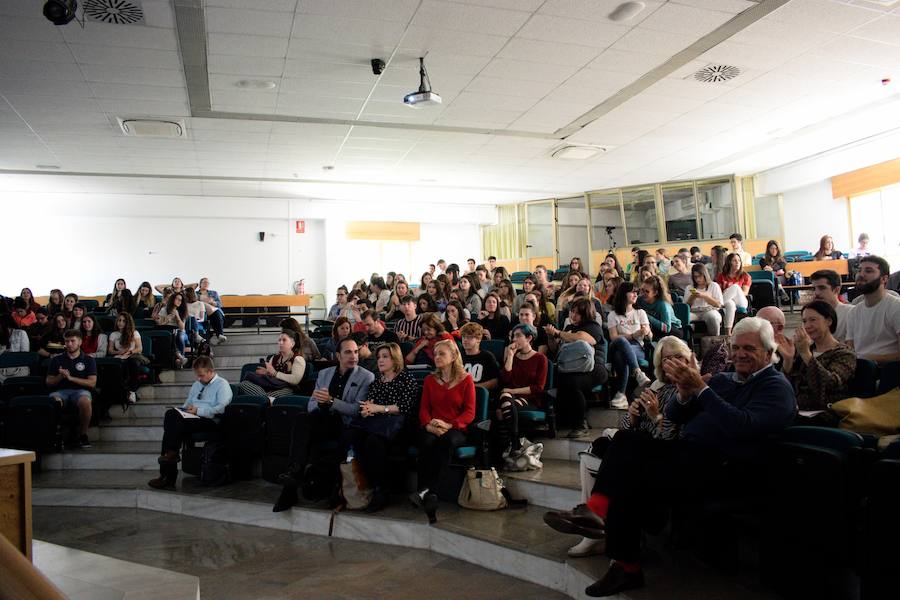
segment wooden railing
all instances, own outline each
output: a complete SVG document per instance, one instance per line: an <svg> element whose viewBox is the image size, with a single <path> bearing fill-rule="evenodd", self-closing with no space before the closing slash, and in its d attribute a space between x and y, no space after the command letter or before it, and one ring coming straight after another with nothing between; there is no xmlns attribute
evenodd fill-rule
<svg viewBox="0 0 900 600"><path fill-rule="evenodd" d="M0 583L0 599L5 600L66 600L66 596L4 537L0 535Z"/></svg>

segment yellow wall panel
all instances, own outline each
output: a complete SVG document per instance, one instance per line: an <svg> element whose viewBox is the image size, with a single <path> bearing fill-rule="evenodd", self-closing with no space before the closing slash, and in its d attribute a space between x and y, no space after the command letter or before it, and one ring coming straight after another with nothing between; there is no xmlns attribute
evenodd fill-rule
<svg viewBox="0 0 900 600"><path fill-rule="evenodd" d="M858 195L900 182L900 158L892 160L833 177L832 182L833 198L849 197L854 195Z"/></svg>
<svg viewBox="0 0 900 600"><path fill-rule="evenodd" d="M420 241L420 224L409 222L375 222L353 221L346 224L346 236L348 240L410 241Z"/></svg>

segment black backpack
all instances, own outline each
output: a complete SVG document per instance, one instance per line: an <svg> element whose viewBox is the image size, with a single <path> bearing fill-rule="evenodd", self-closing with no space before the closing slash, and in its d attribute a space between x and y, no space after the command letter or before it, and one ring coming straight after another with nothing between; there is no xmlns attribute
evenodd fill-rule
<svg viewBox="0 0 900 600"><path fill-rule="evenodd" d="M331 498L335 494L340 483L339 469L336 463L332 461L320 460L308 464L304 472L302 480L301 489L302 496L307 500L313 502Z"/></svg>
<svg viewBox="0 0 900 600"><path fill-rule="evenodd" d="M228 452L225 443L214 441L208 441L202 449L200 460L200 484L206 486L219 486L227 484L231 481L231 476L230 467L228 461Z"/></svg>

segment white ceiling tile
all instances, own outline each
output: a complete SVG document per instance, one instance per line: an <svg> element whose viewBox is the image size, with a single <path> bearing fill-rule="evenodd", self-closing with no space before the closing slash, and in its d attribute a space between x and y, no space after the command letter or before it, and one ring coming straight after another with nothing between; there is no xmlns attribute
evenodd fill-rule
<svg viewBox="0 0 900 600"><path fill-rule="evenodd" d="M508 36L513 35L529 18L531 12L525 11L510 10L431 0L424 0L413 19L412 24L419 26L428 26L438 23L442 29Z"/></svg>
<svg viewBox="0 0 900 600"><path fill-rule="evenodd" d="M717 85L707 85L692 79L680 79L666 78L648 87L645 91L651 93L664 96L692 99L710 100L730 91L732 87Z"/></svg>
<svg viewBox="0 0 900 600"><path fill-rule="evenodd" d="M515 95L525 98L537 100L544 97L554 89L555 85L551 82L513 80L482 76L478 76L466 87L467 91L496 94Z"/></svg>
<svg viewBox="0 0 900 600"><path fill-rule="evenodd" d="M211 92L211 100L214 108L220 104L253 106L259 109L265 109L272 110L276 107L277 95L271 92L259 92L235 89L231 90L223 89L213 89Z"/></svg>
<svg viewBox="0 0 900 600"><path fill-rule="evenodd" d="M209 33L208 38L208 54L238 55L246 57L263 57L282 58L286 56L288 42L287 38L220 33Z"/></svg>
<svg viewBox="0 0 900 600"><path fill-rule="evenodd" d="M18 39L0 37L0 54L6 60L21 59L74 64L75 61L67 45L61 41L52 42L44 41L29 41Z"/></svg>
<svg viewBox="0 0 900 600"><path fill-rule="evenodd" d="M253 4L254 10L261 10L293 13L297 4L297 0L253 0ZM247 5L247 0L206 0L206 4L209 6L229 8L245 8Z"/></svg>
<svg viewBox="0 0 900 600"><path fill-rule="evenodd" d="M763 70L770 70L783 64L792 57L779 48L759 46L750 46L726 40L701 55L698 59L708 61L734 65L739 67Z"/></svg>
<svg viewBox="0 0 900 600"><path fill-rule="evenodd" d="M848 35L893 45L900 44L900 16L886 15L876 20L868 23L849 32Z"/></svg>
<svg viewBox="0 0 900 600"><path fill-rule="evenodd" d="M285 38L290 35L292 21L280 13L265 11L233 9L214 7L207 7L204 14L207 32L212 33L227 33L248 35L271 36Z"/></svg>
<svg viewBox="0 0 900 600"><path fill-rule="evenodd" d="M609 23L609 15L621 4L621 0L548 0L540 8L539 13L543 14L566 17L581 20L585 20ZM662 5L664 1L653 0L644 2L645 8L629 21L626 25L633 26L643 21Z"/></svg>
<svg viewBox="0 0 900 600"><path fill-rule="evenodd" d="M502 58L550 64L579 67L583 66L598 55L598 49L594 47L562 43L558 42L554 43L514 37L509 42L501 51L498 56Z"/></svg>
<svg viewBox="0 0 900 600"><path fill-rule="evenodd" d="M626 34L613 45L613 49L670 56L683 50L696 41L701 36L691 35L675 32L658 31L635 27Z"/></svg>
<svg viewBox="0 0 900 600"><path fill-rule="evenodd" d="M731 13L688 6L671 3L666 3L641 22L640 27L657 31L674 32L701 37L714 30L734 17Z"/></svg>
<svg viewBox="0 0 900 600"><path fill-rule="evenodd" d="M54 26L41 16L40 12L36 10L36 4L31 2L31 11L35 18L14 16L0 18L0 39L7 39L56 42L63 41L60 28ZM0 2L0 8L7 6L8 2Z"/></svg>
<svg viewBox="0 0 900 600"><path fill-rule="evenodd" d="M67 42L78 44L99 45L178 51L177 39L174 28L150 27L108 24L96 22L92 22L89 26L83 29L77 26L67 26L59 28Z"/></svg>
<svg viewBox="0 0 900 600"><path fill-rule="evenodd" d="M298 4L298 14L315 14L342 17L408 22L419 5L419 0L304 0Z"/></svg>
<svg viewBox="0 0 900 600"><path fill-rule="evenodd" d="M439 77L446 75L473 77L483 70L491 61L490 57L444 52L434 52L428 51L425 66L430 76ZM425 56L426 51L407 48L400 48L386 69L392 72L401 71L407 75L418 79L419 65L419 57Z"/></svg>
<svg viewBox="0 0 900 600"><path fill-rule="evenodd" d="M180 102L152 100L120 99L100 99L99 102L104 111L119 116L140 116L138 115L177 117L189 116L190 108L186 98Z"/></svg>
<svg viewBox="0 0 900 600"><path fill-rule="evenodd" d="M174 87L182 88L185 84L183 72L176 70L150 69L146 68L103 65L81 65L81 71L84 75L84 79L89 82L121 83L128 84L151 85Z"/></svg>
<svg viewBox="0 0 900 600"><path fill-rule="evenodd" d="M33 96L29 95L7 94L4 99L18 111L23 114L28 111L37 111L52 110L69 111L73 113L92 112L102 112L98 103L94 98L79 99L76 104L69 98L64 95L53 96L49 95Z"/></svg>
<svg viewBox="0 0 900 600"><path fill-rule="evenodd" d="M367 97L372 87L372 83L360 83L337 81L326 81L302 78L283 78L279 87L279 94L299 94L311 97L329 97L358 98L363 99Z"/></svg>
<svg viewBox="0 0 900 600"><path fill-rule="evenodd" d="M166 0L143 0L141 4L144 15L144 22L148 27L175 28L175 18L172 3Z"/></svg>
<svg viewBox="0 0 900 600"><path fill-rule="evenodd" d="M196 129L221 131L252 132L263 132L267 133L271 131L273 126L273 122L249 120L246 121L240 120L192 117L188 119L186 124L189 130Z"/></svg>
<svg viewBox="0 0 900 600"><path fill-rule="evenodd" d="M297 115L289 106L288 108L276 107L275 114L281 115L300 116L311 118L329 119L348 120L352 120L356 118L356 113L348 112L342 112L331 111L326 105L305 110L302 115Z"/></svg>
<svg viewBox="0 0 900 600"><path fill-rule="evenodd" d="M76 65L70 64L13 59L0 54L0 78L19 79L45 79L75 81L82 81L82 76Z"/></svg>
<svg viewBox="0 0 900 600"><path fill-rule="evenodd" d="M327 39L314 39L294 37L290 39L287 57L294 59L336 63L345 62L354 63L373 58L380 57L386 60L394 48L393 40L388 44L362 44L341 38Z"/></svg>
<svg viewBox="0 0 900 600"><path fill-rule="evenodd" d="M792 24L766 17L748 26L731 37L729 41L748 45L782 49L793 54L798 54L802 52L821 45L833 39L835 34L817 29L807 23L798 23Z"/></svg>
<svg viewBox="0 0 900 600"><path fill-rule="evenodd" d="M576 73L580 67L537 63L498 58L491 61L482 72L483 76L492 77L534 81L544 81L554 83L561 83Z"/></svg>
<svg viewBox="0 0 900 600"><path fill-rule="evenodd" d="M517 37L541 40L551 42L562 40L570 43L600 48L605 48L611 45L628 31L628 27L606 23L588 22L581 20L548 15L537 14L518 32Z"/></svg>
<svg viewBox="0 0 900 600"><path fill-rule="evenodd" d="M674 117L695 109L703 105L706 100L694 98L681 98L664 95L653 94L645 91L630 99L622 106L627 109L652 113L668 114Z"/></svg>
<svg viewBox="0 0 900 600"><path fill-rule="evenodd" d="M385 47L394 47L399 40L405 28L405 23L368 19L342 18L325 15L310 15L296 19L293 25L292 38L322 39L331 40L339 39L349 41L361 45L381 44Z"/></svg>
<svg viewBox="0 0 900 600"><path fill-rule="evenodd" d="M43 79L0 79L0 93L9 94L14 93L40 95L65 95L71 97L90 97L94 95L89 85L82 81Z"/></svg>
<svg viewBox="0 0 900 600"><path fill-rule="evenodd" d="M322 81L342 81L356 83L369 83L374 86L375 80L369 64L361 62L357 64L316 62L293 59L287 59L285 65L284 77L310 79Z"/></svg>
<svg viewBox="0 0 900 600"><path fill-rule="evenodd" d="M444 29L422 26L410 26L402 40L404 47L421 49L438 52L445 52L494 57L509 39L505 36L455 31Z"/></svg>
<svg viewBox="0 0 900 600"><path fill-rule="evenodd" d="M866 23L880 16L879 12L865 8L852 6L828 0L792 0L771 13L769 18L793 24L801 24L826 31L843 33Z"/></svg>
<svg viewBox="0 0 900 600"><path fill-rule="evenodd" d="M476 110L480 108L491 109L497 109L522 112L529 109L535 104L534 100L512 95L496 95L468 92L463 92L452 101L451 106L457 109L471 109Z"/></svg>
<svg viewBox="0 0 900 600"><path fill-rule="evenodd" d="M246 57L242 56L213 54L208 57L208 72L212 74L228 74L249 76L253 78L280 77L284 71L284 59L268 57Z"/></svg>
<svg viewBox="0 0 900 600"><path fill-rule="evenodd" d="M181 70L181 59L177 51L154 50L139 48L129 48L74 44L68 45L79 64L119 65L123 66Z"/></svg>
<svg viewBox="0 0 900 600"><path fill-rule="evenodd" d="M290 111L290 114L305 115L307 111L318 109L326 109L332 112L350 113L355 114L361 110L364 102L362 99L344 98L326 98L294 94L279 94L277 101L277 108L282 111Z"/></svg>
<svg viewBox="0 0 900 600"><path fill-rule="evenodd" d="M710 9L737 14L749 8L755 7L758 3L757 0L671 0L671 3Z"/></svg>
<svg viewBox="0 0 900 600"><path fill-rule="evenodd" d="M608 48L586 66L590 69L596 69L636 74L643 74L665 62L666 58L659 55Z"/></svg>
<svg viewBox="0 0 900 600"><path fill-rule="evenodd" d="M842 36L836 40L813 51L812 54L835 60L839 60L892 69L900 67L900 52L897 47L865 39Z"/></svg>

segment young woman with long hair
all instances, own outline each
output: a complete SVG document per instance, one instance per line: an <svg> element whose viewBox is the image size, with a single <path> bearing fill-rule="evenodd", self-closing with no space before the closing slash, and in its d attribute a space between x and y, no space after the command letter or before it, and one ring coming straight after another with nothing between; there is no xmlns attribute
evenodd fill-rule
<svg viewBox="0 0 900 600"><path fill-rule="evenodd" d="M47 307L48 312L51 317L55 314L62 311L63 309L64 296L62 290L54 288L50 291Z"/></svg>
<svg viewBox="0 0 900 600"><path fill-rule="evenodd" d="M506 340L510 329L510 319L500 311L501 303L499 296L496 293L492 292L485 297L482 310L479 312L477 322L484 328L486 339Z"/></svg>
<svg viewBox="0 0 900 600"><path fill-rule="evenodd" d="M277 345L278 351L274 354L267 357L255 371L247 374L239 386L242 394L254 396L266 396L275 397L294 394L296 386L301 382L306 370L306 362L302 353L300 337L294 330L282 330L278 338Z"/></svg>
<svg viewBox="0 0 900 600"><path fill-rule="evenodd" d="M86 354L96 358L101 358L107 356L108 346L108 337L103 331L100 325L91 314L85 314L81 320L80 328L83 336L81 350Z"/></svg>
<svg viewBox="0 0 900 600"><path fill-rule="evenodd" d="M625 393L628 385L629 378L633 376L639 386L644 387L649 383L649 378L640 370L639 361L644 358L644 341L651 339L652 335L649 321L645 311L636 307L638 294L633 284L625 281L617 290L612 312L608 316L608 329L610 337L610 358L614 368L619 377L618 389L610 403L613 408L627 409L628 401Z"/></svg>
<svg viewBox="0 0 900 600"><path fill-rule="evenodd" d="M747 297L752 281L749 275L743 271L740 255L732 253L727 256L723 270L717 275L716 280L722 290L723 300L725 311L725 335L731 335L737 308L748 308L748 302Z"/></svg>
<svg viewBox="0 0 900 600"><path fill-rule="evenodd" d="M187 306L184 293L173 291L165 306L159 313L156 320L157 324L173 327L173 331L176 348L176 365L180 368L186 365L187 361L184 354L188 339L186 331L186 322L188 317Z"/></svg>
<svg viewBox="0 0 900 600"><path fill-rule="evenodd" d="M835 250L833 238L829 235L824 235L820 240L820 246L814 257L815 260L836 260L842 258L842 254L839 250Z"/></svg>
<svg viewBox="0 0 900 600"><path fill-rule="evenodd" d="M719 335L722 320L722 316L718 309L725 305L720 286L715 282L710 280L706 266L701 263L695 263L691 269L692 285L686 290L685 301L690 307L690 322L704 321L709 335Z"/></svg>

